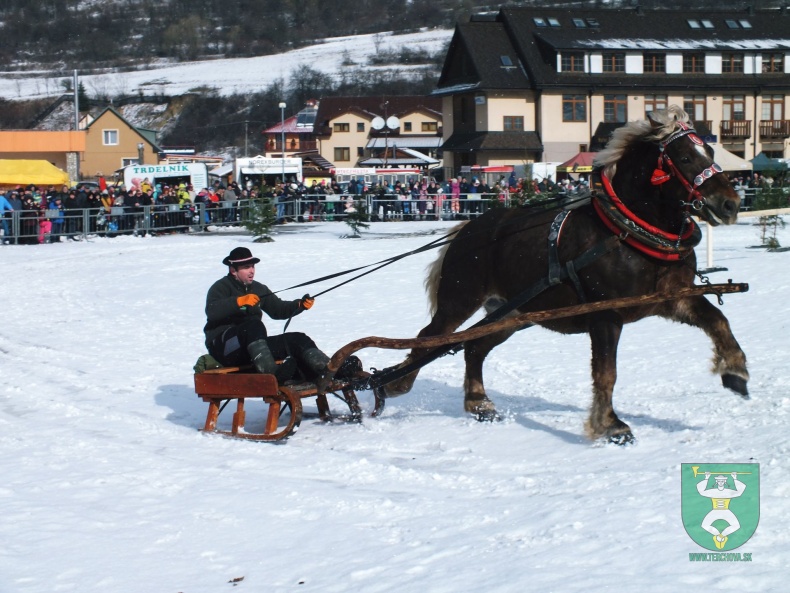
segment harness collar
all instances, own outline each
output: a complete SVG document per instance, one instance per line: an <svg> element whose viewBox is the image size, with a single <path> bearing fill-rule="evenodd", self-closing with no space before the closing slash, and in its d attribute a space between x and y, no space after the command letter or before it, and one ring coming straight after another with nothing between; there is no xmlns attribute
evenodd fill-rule
<svg viewBox="0 0 790 593"><path fill-rule="evenodd" d="M609 180L599 168L593 172L593 177L599 179L604 192L595 194L593 201L594 209L605 225L615 234L619 235L625 242L648 256L665 261L679 261L691 254L694 248L701 240L701 229L689 216L680 234L671 233L659 228L640 218L628 208L616 194Z"/></svg>

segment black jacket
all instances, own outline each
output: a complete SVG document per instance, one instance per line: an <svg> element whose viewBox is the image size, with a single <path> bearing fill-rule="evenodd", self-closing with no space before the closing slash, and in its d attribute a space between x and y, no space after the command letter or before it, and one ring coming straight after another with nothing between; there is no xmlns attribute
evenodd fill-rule
<svg viewBox="0 0 790 593"><path fill-rule="evenodd" d="M208 291L205 310L207 318L207 322L204 328L207 348L214 338L228 328L239 324L251 318L261 319L264 311L270 318L280 320L302 313L301 300L284 301L279 298L266 286L254 280L248 287L229 274L213 284ZM252 307L240 308L237 303L237 298L246 294L255 294L261 299L258 306Z"/></svg>

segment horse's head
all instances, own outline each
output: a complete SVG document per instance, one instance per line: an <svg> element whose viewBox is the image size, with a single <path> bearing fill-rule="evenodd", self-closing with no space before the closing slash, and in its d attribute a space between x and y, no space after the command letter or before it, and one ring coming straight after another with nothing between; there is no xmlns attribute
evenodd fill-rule
<svg viewBox="0 0 790 593"><path fill-rule="evenodd" d="M660 154L656 170L651 181L655 185L667 184L666 191L673 190L684 205L711 225L731 224L736 221L740 205L740 198L722 169L713 159L713 149L699 137L689 121L687 114L674 105L667 111L647 115L660 150Z"/></svg>

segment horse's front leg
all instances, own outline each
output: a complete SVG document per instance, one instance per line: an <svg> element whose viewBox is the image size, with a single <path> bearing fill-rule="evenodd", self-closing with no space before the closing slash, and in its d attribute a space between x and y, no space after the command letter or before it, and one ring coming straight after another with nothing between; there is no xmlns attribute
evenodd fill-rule
<svg viewBox="0 0 790 593"><path fill-rule="evenodd" d="M730 325L727 319L718 308L709 302L706 298L700 296L680 300L674 303L670 318L702 329L712 341L714 346L713 371L721 376L722 385L748 399L747 383L749 379L746 363L746 357L732 333Z"/></svg>
<svg viewBox="0 0 790 593"><path fill-rule="evenodd" d="M635 441L630 427L619 419L613 408L612 401L613 390L617 379L617 349L623 325L621 317L612 311L593 316L589 326L592 354L593 400L590 415L586 427L590 439L607 438L610 442L623 445Z"/></svg>

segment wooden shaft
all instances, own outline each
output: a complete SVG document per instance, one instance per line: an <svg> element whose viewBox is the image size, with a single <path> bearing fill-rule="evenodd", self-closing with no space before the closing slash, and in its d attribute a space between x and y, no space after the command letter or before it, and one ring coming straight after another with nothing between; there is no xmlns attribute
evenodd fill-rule
<svg viewBox="0 0 790 593"><path fill-rule="evenodd" d="M670 291L594 302L553 309L523 313L515 317L507 318L478 327L455 333L424 337L400 339L371 336L352 341L341 348L332 356L327 366L330 373L334 374L347 357L361 349L372 347L389 349L433 348L450 344L465 342L517 326L539 323L551 320L587 314L610 309L615 309L654 304L665 301L709 294L739 293L748 291L748 283L728 283L693 286Z"/></svg>

